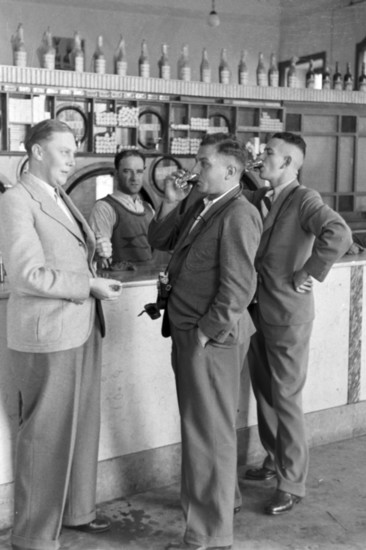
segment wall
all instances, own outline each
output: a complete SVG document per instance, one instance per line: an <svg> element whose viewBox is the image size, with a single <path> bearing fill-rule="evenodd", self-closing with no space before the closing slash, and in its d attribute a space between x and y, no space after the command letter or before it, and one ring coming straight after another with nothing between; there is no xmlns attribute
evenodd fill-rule
<svg viewBox="0 0 366 550"><path fill-rule="evenodd" d="M366 2L351 4L350 0L307 0L307 2L295 2L291 0L282 0L282 7L280 33L281 38L280 49L280 60L288 60L292 55L301 56L326 51L327 61L333 71L336 60L338 61L341 73L344 74L347 62L350 62L354 74L355 72L355 45L366 37L365 23L366 19Z"/></svg>
<svg viewBox="0 0 366 550"><path fill-rule="evenodd" d="M86 70L91 70L91 60L97 36L102 33L104 40L104 48L107 59L107 70L112 73L112 58L121 32L126 40L130 75L137 75L137 63L142 38L146 38L149 47L152 76L158 76L157 61L160 55L160 46L163 41L168 43L172 68L172 77L176 78L176 63L183 43L189 43L193 79L199 79L199 67L202 48L207 47L212 68L213 80L218 81L217 69L221 47L227 47L234 82L237 77L236 73L240 52L243 48L248 49L248 64L250 71L250 84L254 84L258 52L264 51L267 65L271 50L277 53L280 60L287 60L293 55L302 56L326 50L328 63L334 68L335 61L339 61L342 74L348 60L354 65L355 53L355 44L365 38L366 2L351 4L350 0L248 0L217 0L216 9L220 16L221 24L218 28L210 28L206 23L207 15L211 8L210 0L186 0L183 5L179 0L119 0L76 0L71 4L66 0L0 0L0 64L12 64L10 39L20 21L24 23L29 66L39 66L36 51L40 44L42 34L49 25L54 36L72 37L76 29L86 41Z"/></svg>
<svg viewBox="0 0 366 550"><path fill-rule="evenodd" d="M86 70L91 71L91 58L94 51L97 35L102 34L104 39L104 50L107 60L107 71L112 72L113 54L122 32L125 39L129 63L129 74L137 76L137 63L142 39L146 38L150 54L151 76L158 76L157 63L162 42L168 42L172 71L172 77L176 79L176 64L183 43L189 43L193 79L199 80L199 70L202 48L207 47L212 69L212 81L218 81L218 62L221 48L227 48L229 61L235 83L237 79L237 66L242 48L248 49L248 64L251 75L251 83L255 84L255 71L259 50L264 52L268 63L270 52L277 52L279 47L279 0L245 0L227 0L215 3L222 23L216 28L211 28L205 23L211 7L211 0L187 0L183 3L178 0L129 0L77 0L71 3L66 0L0 0L0 64L12 64L11 37L20 21L24 26L29 66L39 66L36 51L40 44L42 35L49 25L54 36L71 37L77 29L86 43Z"/></svg>

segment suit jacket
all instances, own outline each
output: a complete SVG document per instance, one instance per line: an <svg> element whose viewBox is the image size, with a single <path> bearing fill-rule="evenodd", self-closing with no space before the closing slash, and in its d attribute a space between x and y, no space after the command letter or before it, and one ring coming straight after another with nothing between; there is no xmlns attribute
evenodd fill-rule
<svg viewBox="0 0 366 550"><path fill-rule="evenodd" d="M52 352L74 348L83 344L87 339L93 326L95 313L95 300L90 295L89 279L95 274L92 263L95 250L95 240L94 235L82 215L63 191L59 189L61 196L76 220L72 222L52 198L37 183L30 174L24 174L20 182L3 195L0 202L0 248L3 253L10 286L7 328L8 346L13 349L26 352Z"/></svg>
<svg viewBox="0 0 366 550"><path fill-rule="evenodd" d="M254 265L254 259L259 243L262 225L259 213L236 188L212 206L201 218L197 225L189 231L203 204L201 199L182 212L179 206L162 220L152 220L149 229L149 241L153 247L163 250L175 249L168 270L172 289L168 302L169 321L179 329L188 329L199 326L206 336L219 343L234 344L249 337L253 330L251 319L246 309L254 294L256 286L256 275Z"/></svg>
<svg viewBox="0 0 366 550"><path fill-rule="evenodd" d="M300 185L296 180L281 192L264 221L262 236L256 259L256 266L258 273L258 301L261 315L268 324L279 325L289 325L310 322L314 317L314 307L313 292L308 292L304 294L296 292L293 286L293 276L295 271L303 268L313 277L319 281L323 281L335 261L344 255L352 244L352 233L340 215L324 204L318 192Z"/></svg>

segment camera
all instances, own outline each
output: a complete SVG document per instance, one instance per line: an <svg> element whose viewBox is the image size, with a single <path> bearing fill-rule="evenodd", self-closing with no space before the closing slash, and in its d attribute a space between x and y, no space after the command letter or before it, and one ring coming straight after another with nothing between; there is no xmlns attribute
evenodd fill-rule
<svg viewBox="0 0 366 550"><path fill-rule="evenodd" d="M147 313L152 320L159 319L157 318L161 317L160 311L157 303L150 303L145 305L143 310L139 315L139 316L143 314L143 313Z"/></svg>
<svg viewBox="0 0 366 550"><path fill-rule="evenodd" d="M165 309L167 304L168 297L171 290L171 286L169 283L169 279L168 274L164 272L160 272L158 277L157 286L157 299L156 303L150 303L145 305L143 311L139 315L140 317L143 313L147 313L151 319L155 320L161 316L160 311Z"/></svg>

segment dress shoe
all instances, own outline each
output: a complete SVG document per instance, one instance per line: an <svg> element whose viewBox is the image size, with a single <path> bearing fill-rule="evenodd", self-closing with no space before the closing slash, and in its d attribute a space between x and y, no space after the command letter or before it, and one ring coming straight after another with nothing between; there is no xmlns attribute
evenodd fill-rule
<svg viewBox="0 0 366 550"><path fill-rule="evenodd" d="M270 502L266 505L265 509L265 513L272 515L279 515L291 510L295 504L301 502L301 497L292 494L288 492L285 492L277 488Z"/></svg>
<svg viewBox="0 0 366 550"><path fill-rule="evenodd" d="M20 546L12 544L11 546L11 550L34 550L34 547L33 549L28 547ZM67 550L66 546L63 545L59 547L59 550ZM70 548L69 546L68 548Z"/></svg>
<svg viewBox="0 0 366 550"><path fill-rule="evenodd" d="M64 526L70 529L73 529L81 531L85 533L92 534L97 534L102 533L108 531L111 527L111 523L106 519L97 518L86 524L71 526Z"/></svg>
<svg viewBox="0 0 366 550"><path fill-rule="evenodd" d="M248 469L244 475L244 479L250 480L253 481L264 481L272 479L276 477L276 471L272 469L265 467L261 467L259 468Z"/></svg>
<svg viewBox="0 0 366 550"><path fill-rule="evenodd" d="M188 543L182 542L173 542L165 546L165 550L231 550L231 546L220 547L216 546L200 546Z"/></svg>

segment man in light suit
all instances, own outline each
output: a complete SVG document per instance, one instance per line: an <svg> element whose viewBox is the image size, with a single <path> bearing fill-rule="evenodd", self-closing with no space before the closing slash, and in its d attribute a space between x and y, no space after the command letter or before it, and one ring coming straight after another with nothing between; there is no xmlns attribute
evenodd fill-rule
<svg viewBox="0 0 366 550"><path fill-rule="evenodd" d="M167 177L164 199L155 219L150 223L149 240L153 247L162 250L175 249L168 268L169 283L173 286L168 299L167 313L172 339L172 364L175 375L181 421L182 455L181 502L186 522L184 544L178 542L167 547L190 549L232 548L234 508L240 506L240 497L236 491L236 418L239 396L240 373L254 327L247 310L256 286L254 259L259 242L262 226L259 213L243 196L239 184L246 157L242 147L235 137L223 133L204 137L199 149L194 170L198 173L198 181L195 187L198 199L184 209L180 206L189 189L180 189L175 183L175 177Z"/></svg>
<svg viewBox="0 0 366 550"><path fill-rule="evenodd" d="M306 145L302 137L289 133L277 133L269 140L264 152L260 177L270 182L271 207L264 221L263 233L256 259L258 282L256 302L251 308L257 331L252 337L248 356L252 383L257 402L258 428L261 441L267 453L262 467L248 470L244 477L255 482L277 477L277 489L265 508L266 513L273 515L285 513L304 497L309 457L302 406L302 390L306 380L310 338L314 314L314 303L312 289L312 278L323 281L335 261L345 254L352 244L351 231L341 217L323 202L318 193L299 184L297 177L305 156Z"/></svg>
<svg viewBox="0 0 366 550"><path fill-rule="evenodd" d="M59 536L62 525L79 528L90 533L102 532L109 527L108 522L96 518L95 502L100 416L100 368L101 331L105 329L100 300L114 300L121 294L120 282L95 277L93 262L96 243L93 233L80 213L62 189L75 163L76 144L71 129L60 121L46 120L31 128L25 144L29 159L29 169L15 186L7 191L0 202L0 243L6 266L10 288L7 316L7 342L12 354L12 368L21 399L21 416L16 448L14 522L11 542L14 548L38 550L56 550L59 546Z"/></svg>

